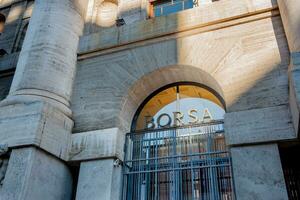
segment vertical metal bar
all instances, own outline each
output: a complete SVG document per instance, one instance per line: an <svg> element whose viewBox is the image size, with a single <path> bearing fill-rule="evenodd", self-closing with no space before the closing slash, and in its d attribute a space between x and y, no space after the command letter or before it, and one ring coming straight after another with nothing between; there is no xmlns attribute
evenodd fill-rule
<svg viewBox="0 0 300 200"><path fill-rule="evenodd" d="M230 155L228 152L224 153L215 153L218 151L226 150L224 134L220 134L219 130L223 130L223 124L203 124L196 128L192 127L154 131L143 133L131 133L126 136L125 147L125 157L123 174L124 182L123 186L124 190L123 199L133 200L168 199L176 200L193 199L210 200L231 199L235 199L234 192ZM222 166L227 163L230 166ZM200 156L196 153L202 153Z"/></svg>

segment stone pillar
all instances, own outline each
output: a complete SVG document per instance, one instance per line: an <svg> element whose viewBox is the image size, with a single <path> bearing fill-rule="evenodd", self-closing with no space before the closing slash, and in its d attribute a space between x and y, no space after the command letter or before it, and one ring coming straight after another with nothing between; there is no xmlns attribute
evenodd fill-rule
<svg viewBox="0 0 300 200"><path fill-rule="evenodd" d="M0 103L0 144L8 145L12 152L1 191L1 200L3 193L6 200L29 200L33 199L58 200L66 200L71 199L72 191L72 177L67 167L63 161L68 159L68 153L73 123L71 119L70 99L76 67L77 54L76 53L80 35L83 29L84 20L83 19L88 0L36 0L32 16L19 58L15 74L9 95L5 100Z"/></svg>
<svg viewBox="0 0 300 200"><path fill-rule="evenodd" d="M106 159L102 160L98 160L92 161L82 162L80 166L80 170L77 191L76 196L76 200L116 200L121 199L122 183L122 167L119 165L118 160L112 159Z"/></svg>
<svg viewBox="0 0 300 200"><path fill-rule="evenodd" d="M300 115L300 0L278 0L278 4L285 31L287 38L291 55L291 60L289 70L290 104L295 129L299 137L300 125L299 127Z"/></svg>
<svg viewBox="0 0 300 200"><path fill-rule="evenodd" d="M236 195L237 200L263 200L270 199L283 200L287 200L288 198L282 169L279 152L277 144L270 144L266 145L259 145L236 147L231 148L233 171Z"/></svg>
<svg viewBox="0 0 300 200"><path fill-rule="evenodd" d="M225 130L226 142L230 147L236 195L238 200L261 200L270 199L287 200L288 198L279 152L276 142L295 138L294 129L291 123L291 117L287 106L275 107L234 112L225 114L225 119L224 126Z"/></svg>
<svg viewBox="0 0 300 200"><path fill-rule="evenodd" d="M0 119L3 121L0 124L0 139L1 143L6 143L11 147L26 145L36 145L53 154L58 157L65 159L68 140L71 134L73 123L71 119L70 99L72 91L72 86L75 74L79 37L83 31L85 11L89 0L36 0L33 12L28 29L19 58L13 82L8 97L0 103Z"/></svg>
<svg viewBox="0 0 300 200"><path fill-rule="evenodd" d="M34 147L27 148L13 149L11 155L0 195L0 199L11 200L36 200L40 199L47 200L70 200L72 193L72 177L70 171L63 162Z"/></svg>
<svg viewBox="0 0 300 200"><path fill-rule="evenodd" d="M9 95L2 105L19 102L39 100L46 101L62 111L70 117L71 111L69 107L69 103L72 90L72 86L75 74L77 56L76 55L79 38L83 29L83 25L82 8L77 6L76 0L51 0L47 1L41 0L35 1L35 8L33 12L18 63L16 71Z"/></svg>

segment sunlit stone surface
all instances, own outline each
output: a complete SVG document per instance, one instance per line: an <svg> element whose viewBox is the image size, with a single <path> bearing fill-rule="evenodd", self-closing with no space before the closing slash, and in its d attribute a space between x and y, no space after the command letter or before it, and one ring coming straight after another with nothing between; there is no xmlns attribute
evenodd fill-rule
<svg viewBox="0 0 300 200"><path fill-rule="evenodd" d="M223 109L226 144L231 151L233 176L237 198L248 200L289 199L284 174L284 166L280 155L282 146L299 145L300 77L300 0L201 0L190 9L157 18L151 12L152 6L148 0L34 0L0 0L0 16L6 17L4 26L0 23L0 145L9 147L5 153L0 153L0 199L11 200L86 200L118 200L122 195L125 134L130 132L138 109L147 97L162 87L179 82L194 82L217 93L217 100L208 93L200 93L196 95L214 102ZM160 96L148 113L155 115L159 106L174 103ZM28 30L23 44L20 34L28 24ZM117 18L121 23L116 26Z"/></svg>
<svg viewBox="0 0 300 200"><path fill-rule="evenodd" d="M109 27L115 25L117 17L118 11L118 6L116 3L116 2L104 0L100 5L97 12L97 25L98 25L102 27Z"/></svg>

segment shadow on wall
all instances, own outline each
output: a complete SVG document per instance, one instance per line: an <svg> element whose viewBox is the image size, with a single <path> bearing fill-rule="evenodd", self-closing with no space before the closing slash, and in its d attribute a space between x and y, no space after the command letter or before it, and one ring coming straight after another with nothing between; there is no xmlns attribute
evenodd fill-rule
<svg viewBox="0 0 300 200"><path fill-rule="evenodd" d="M280 17L278 15L271 18L271 22L273 29L266 32L260 33L261 35L252 34L238 42L237 45L242 45L241 49L242 55L233 56L235 45L227 53L227 55L219 62L221 63L232 59L230 63L218 68L218 72L215 71L210 75L215 78L216 85L220 85L220 89L216 90L223 93L226 104L227 113L279 106L285 105L288 109L288 78L287 73L289 62L289 53L286 39ZM214 88L208 80L206 75L201 73L199 68L186 66L173 66L169 72L166 67L147 74L139 80L129 89L128 96L123 100L122 109L120 116L120 124L124 125L128 131L136 109L148 95L171 81L194 81L202 83ZM183 63L189 52L194 50L194 47L189 48L183 47L182 44L175 42L177 54L176 62ZM199 51L199 60L203 53Z"/></svg>
<svg viewBox="0 0 300 200"><path fill-rule="evenodd" d="M263 108L269 108L282 105L288 105L288 84L287 69L289 62L289 53L285 36L278 11L274 11L272 18L259 19L257 28L253 30L253 24L241 24L227 28L212 31L181 38L169 38L138 48L121 51L81 61L78 67L77 75L72 102L75 123L74 132L81 132L117 127L125 132L129 131L134 113L146 97L159 88L172 82L187 81L205 83L208 76L201 74L201 68L212 76L221 88L227 107L227 113ZM179 17L184 15L174 14L167 19L175 20L173 24L180 24L183 20ZM165 22L162 27L171 25ZM212 62L218 63L214 66L210 66ZM200 44L198 36L202 37ZM153 23L159 21L154 19ZM121 30L122 28L110 30ZM168 72L168 68L173 69ZM162 17L163 21L167 18ZM194 44L197 39L197 45Z"/></svg>

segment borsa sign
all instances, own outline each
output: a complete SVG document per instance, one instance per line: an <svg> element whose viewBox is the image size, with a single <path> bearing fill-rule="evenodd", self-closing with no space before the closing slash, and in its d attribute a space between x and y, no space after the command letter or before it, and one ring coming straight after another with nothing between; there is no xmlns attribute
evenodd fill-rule
<svg viewBox="0 0 300 200"><path fill-rule="evenodd" d="M202 117L198 117L197 113L198 113L197 109L192 109L188 110L187 115L188 116L184 115L184 113L176 111L177 112L172 112L173 118L172 118L170 114L166 113L163 113L159 115L156 119L156 120L151 116L145 116L145 128L147 129L164 128L174 126L181 126L189 124L191 125L203 122L207 122L213 120L213 119L208 109L207 108L203 110L203 115ZM187 119L184 118L188 117L187 118Z"/></svg>

